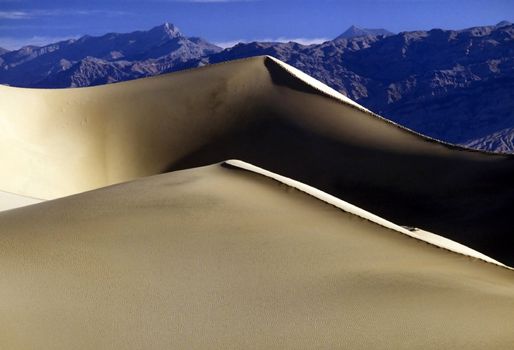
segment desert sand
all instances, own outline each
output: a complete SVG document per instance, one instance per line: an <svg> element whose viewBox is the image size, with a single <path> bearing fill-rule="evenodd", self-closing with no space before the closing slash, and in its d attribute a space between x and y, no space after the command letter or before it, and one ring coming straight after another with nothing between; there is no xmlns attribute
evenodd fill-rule
<svg viewBox="0 0 514 350"><path fill-rule="evenodd" d="M93 88L53 90L24 89L0 86L0 161L4 168L0 175L0 190L45 199L51 199L145 176L216 163L229 159L240 159L315 187L400 225L410 226L436 233L471 247L507 264L514 265L511 212L514 195L514 160L512 156L488 154L466 150L423 137L379 117L311 78L307 78L296 70L270 57L258 57L150 78Z"/></svg>
<svg viewBox="0 0 514 350"><path fill-rule="evenodd" d="M498 265L436 247L369 219L353 214L279 181L239 167L231 163L164 174L1 213L0 300L0 343L4 349L295 349L444 349L507 349L514 343L514 272Z"/></svg>
<svg viewBox="0 0 514 350"><path fill-rule="evenodd" d="M22 89L0 86L0 294L0 349L445 349L509 349L514 343L514 284L511 205L514 194L514 157L467 150L430 139L387 121L304 74L271 57L257 57L152 78L92 88L53 90Z"/></svg>

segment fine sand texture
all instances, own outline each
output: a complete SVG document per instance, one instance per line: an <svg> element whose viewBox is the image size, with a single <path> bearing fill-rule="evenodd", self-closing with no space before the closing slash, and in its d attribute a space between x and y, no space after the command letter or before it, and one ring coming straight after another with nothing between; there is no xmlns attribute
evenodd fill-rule
<svg viewBox="0 0 514 350"><path fill-rule="evenodd" d="M155 176L26 207L0 213L0 349L13 349L509 349L514 343L514 272L498 265L436 247L402 233L392 223L381 223L345 210L298 189L250 170L238 161Z"/></svg>
<svg viewBox="0 0 514 350"><path fill-rule="evenodd" d="M469 246L507 264L514 265L512 222L514 191L514 160L512 156L488 154L465 150L425 138L382 119L313 79L270 57L257 57L157 77L105 86L79 89L43 90L0 87L0 190L43 199L52 199L150 175L216 163L228 159L240 159L315 187L398 224L434 232Z"/></svg>

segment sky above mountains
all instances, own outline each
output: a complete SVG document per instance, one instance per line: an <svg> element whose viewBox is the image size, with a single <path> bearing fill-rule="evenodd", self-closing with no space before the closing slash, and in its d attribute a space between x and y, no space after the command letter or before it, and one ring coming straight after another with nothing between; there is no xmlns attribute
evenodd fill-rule
<svg viewBox="0 0 514 350"><path fill-rule="evenodd" d="M386 28L394 32L434 28L457 29L481 25L495 24L502 20L514 21L514 0L504 0L345 0L149 0L145 1L127 0L92 0L88 1L66 0L0 0L0 47L14 49L27 44L41 45L62 39L82 36L86 34L99 35L108 32L125 32L147 29L164 22L175 23L187 36L199 36L222 46L229 46L238 41L268 41L272 40L285 41L292 40L304 43L320 42L336 37L352 24L369 28Z"/></svg>

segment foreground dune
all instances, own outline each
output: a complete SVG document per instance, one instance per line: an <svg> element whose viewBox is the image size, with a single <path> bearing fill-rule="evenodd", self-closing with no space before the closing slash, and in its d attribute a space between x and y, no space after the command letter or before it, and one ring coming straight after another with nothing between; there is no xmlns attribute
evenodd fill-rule
<svg viewBox="0 0 514 350"><path fill-rule="evenodd" d="M0 310L0 349L327 349L345 348L352 349L508 349L514 342L514 285L513 270L434 246L408 236L399 228L308 187L301 191L281 182L248 170L253 168L239 162L224 164L154 176L73 196L0 213Z"/></svg>
<svg viewBox="0 0 514 350"><path fill-rule="evenodd" d="M80 89L40 90L0 87L0 164L0 190L43 199L51 199L158 173L210 164L233 158L241 159L316 187L401 225L421 228L461 242L505 263L514 265L511 209L514 196L514 162L511 156L486 154L464 150L422 137L382 119L312 79L271 57L257 57L173 74L106 86Z"/></svg>

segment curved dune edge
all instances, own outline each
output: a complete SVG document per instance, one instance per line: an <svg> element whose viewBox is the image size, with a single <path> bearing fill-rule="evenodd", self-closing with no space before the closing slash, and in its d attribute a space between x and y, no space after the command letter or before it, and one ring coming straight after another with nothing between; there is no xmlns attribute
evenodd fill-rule
<svg viewBox="0 0 514 350"><path fill-rule="evenodd" d="M504 155L511 156L507 153L489 151L470 148L440 140L420 133L384 117L370 110L351 99L320 81L296 68L272 56L266 55L266 57L272 60L294 76L318 91L325 95L368 114L378 119L429 141L433 142L455 149L472 152L496 155Z"/></svg>
<svg viewBox="0 0 514 350"><path fill-rule="evenodd" d="M279 65L288 71L288 72L317 90L321 92L345 103L353 106L365 112L372 113L371 111L356 102L332 88L318 80L296 68L272 56L267 55L266 57L272 60Z"/></svg>
<svg viewBox="0 0 514 350"><path fill-rule="evenodd" d="M474 258L511 270L514 269L479 252L459 243L430 232L416 229L412 231L391 222L358 207L313 187L292 179L277 174L258 167L240 160L228 160L223 163L234 167L253 172L272 179L303 192L322 201L334 206L344 211L379 225L398 232L408 236L425 242L437 247L445 249L455 253Z"/></svg>
<svg viewBox="0 0 514 350"><path fill-rule="evenodd" d="M295 180L272 172L240 160L227 160L221 164L252 172L266 177L303 192L315 198L349 213L376 224L440 248L459 254L484 261L510 270L514 269L488 256L466 246L436 234L420 229L408 229L384 219L374 214L316 188ZM45 202L46 200L23 196L3 191L0 191L0 212Z"/></svg>

